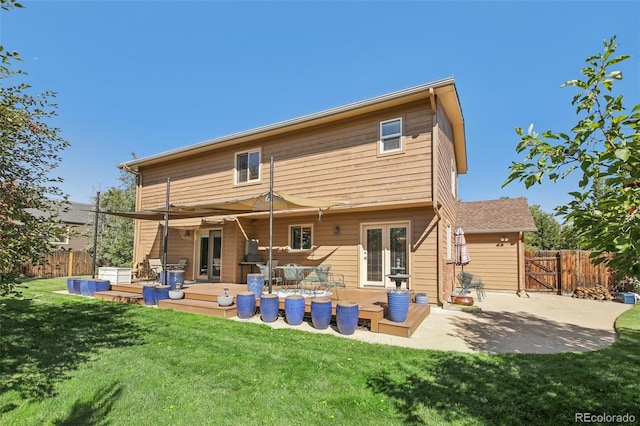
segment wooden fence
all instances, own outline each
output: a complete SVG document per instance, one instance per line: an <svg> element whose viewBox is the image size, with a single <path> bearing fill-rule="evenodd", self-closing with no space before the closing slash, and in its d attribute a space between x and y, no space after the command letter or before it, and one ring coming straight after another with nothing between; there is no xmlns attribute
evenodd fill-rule
<svg viewBox="0 0 640 426"><path fill-rule="evenodd" d="M91 275L93 259L91 255L86 251L69 251L59 250L43 256L38 263L25 263L23 266L23 274L28 277L47 278Z"/></svg>
<svg viewBox="0 0 640 426"><path fill-rule="evenodd" d="M578 250L563 250L559 251L525 251L526 273L525 287L529 291L552 291L561 294L572 294L577 287L593 288L599 286L611 289L615 284L614 271L603 264L595 265L590 257L591 252Z"/></svg>

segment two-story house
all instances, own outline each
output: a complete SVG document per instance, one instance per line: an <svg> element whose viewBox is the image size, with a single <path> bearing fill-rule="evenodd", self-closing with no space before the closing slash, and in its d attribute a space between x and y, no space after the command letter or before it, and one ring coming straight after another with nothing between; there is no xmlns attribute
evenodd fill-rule
<svg viewBox="0 0 640 426"><path fill-rule="evenodd" d="M273 222L273 257L281 264L293 262L304 265L330 264L332 271L344 274L347 287L368 288L396 287L387 276L397 264L411 275L408 285L412 290L428 293L431 303L445 301L454 284L454 235L458 202L457 175L467 172L464 121L454 81L450 78L418 86L305 116L123 163L120 167L138 175L137 210L161 208L165 205L169 177L171 204L215 203L258 195L270 191L270 159L273 158L273 186L278 193L339 203L327 209L310 208L275 212ZM185 279L242 283L247 270L241 264L250 245L256 244L261 257L266 260L269 240L269 213L231 213L224 215L170 220L168 230L168 261L173 264L179 258L188 258ZM138 262L144 257L161 257L164 222L156 220L136 220L134 258Z"/></svg>

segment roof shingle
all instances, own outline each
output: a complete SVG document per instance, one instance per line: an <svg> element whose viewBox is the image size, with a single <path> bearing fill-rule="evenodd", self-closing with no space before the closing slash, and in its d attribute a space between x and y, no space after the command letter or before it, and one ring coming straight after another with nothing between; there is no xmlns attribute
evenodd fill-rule
<svg viewBox="0 0 640 426"><path fill-rule="evenodd" d="M466 202L460 202L458 205L457 222L456 227L461 227L465 233L511 232L515 232L530 231L535 232L537 228L525 197L519 198L508 198L493 200Z"/></svg>

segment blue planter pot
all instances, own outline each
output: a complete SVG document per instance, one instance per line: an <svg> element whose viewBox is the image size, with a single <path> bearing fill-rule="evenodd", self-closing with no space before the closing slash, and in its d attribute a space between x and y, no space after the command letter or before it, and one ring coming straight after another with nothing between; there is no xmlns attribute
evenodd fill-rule
<svg viewBox="0 0 640 426"><path fill-rule="evenodd" d="M387 293L388 299L388 312L390 320L396 322L404 322L407 318L410 300L410 294L407 292L402 292L390 291Z"/></svg>
<svg viewBox="0 0 640 426"><path fill-rule="evenodd" d="M169 299L169 291L172 288L168 285L162 285L160 286L156 286L155 291L155 295L156 303L161 300Z"/></svg>
<svg viewBox="0 0 640 426"><path fill-rule="evenodd" d="M74 282L77 281L79 282L81 280L74 278L68 278L67 281L67 290L69 294L73 294L75 293L74 288Z"/></svg>
<svg viewBox="0 0 640 426"><path fill-rule="evenodd" d="M247 319L252 317L255 313L256 304L255 293L248 291L244 292L237 293L236 300L237 316L242 319Z"/></svg>
<svg viewBox="0 0 640 426"><path fill-rule="evenodd" d="M263 292L264 288L264 276L261 274L247 274L247 285L248 291L252 291L255 295L256 298L260 298Z"/></svg>
<svg viewBox="0 0 640 426"><path fill-rule="evenodd" d="M110 282L109 280L95 280L95 292L109 291L111 287Z"/></svg>
<svg viewBox="0 0 640 426"><path fill-rule="evenodd" d="M145 304L146 305L155 305L156 303L156 296L155 298L156 286L154 285L144 285L143 288L142 293Z"/></svg>
<svg viewBox="0 0 640 426"><path fill-rule="evenodd" d="M181 288L184 281L184 277L185 271L181 270L170 270L166 271L167 281L166 285L169 285L171 290L175 290ZM160 276L160 283L164 285L164 277L165 273L161 271Z"/></svg>
<svg viewBox="0 0 640 426"><path fill-rule="evenodd" d="M428 295L425 293L417 293L415 297L415 303L424 305L428 304Z"/></svg>
<svg viewBox="0 0 640 426"><path fill-rule="evenodd" d="M83 280L76 279L78 280L73 280L73 293L77 295L80 295L81 293L81 281Z"/></svg>
<svg viewBox="0 0 640 426"><path fill-rule="evenodd" d="M268 323L276 321L278 316L279 306L279 299L278 295L274 294L262 294L260 298L260 307L261 317L262 321Z"/></svg>
<svg viewBox="0 0 640 426"><path fill-rule="evenodd" d="M315 329L327 329L330 324L332 316L332 303L330 299L325 297L315 298L311 300L311 313L312 323Z"/></svg>
<svg viewBox="0 0 640 426"><path fill-rule="evenodd" d="M346 302L338 302L336 309L336 319L338 330L341 334L348 335L354 334L357 327L359 316L359 307L357 303L344 301Z"/></svg>
<svg viewBox="0 0 640 426"><path fill-rule="evenodd" d="M291 325L298 325L302 323L304 318L305 310L305 300L303 296L299 295L291 295L286 297L285 302L285 315L287 323Z"/></svg>
<svg viewBox="0 0 640 426"><path fill-rule="evenodd" d="M95 281L93 280L81 280L80 283L80 294L83 296L92 296L95 291Z"/></svg>

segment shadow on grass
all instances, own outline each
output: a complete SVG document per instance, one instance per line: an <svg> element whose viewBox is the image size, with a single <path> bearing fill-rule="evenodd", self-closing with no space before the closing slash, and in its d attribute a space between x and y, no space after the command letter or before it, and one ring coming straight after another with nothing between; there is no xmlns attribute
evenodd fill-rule
<svg viewBox="0 0 640 426"><path fill-rule="evenodd" d="M41 303L25 299L8 299L3 301L4 306L0 311L0 354L0 394L10 391L18 391L23 398L36 400L55 396L55 384L63 379L80 364L89 361L102 349L142 344L142 328L135 320L130 308L125 305L90 301L54 303Z"/></svg>
<svg viewBox="0 0 640 426"><path fill-rule="evenodd" d="M595 329L573 324L558 322L526 312L481 312L470 318L457 317L451 321L451 329L450 334L463 339L468 347L475 351L487 353L553 353L597 350L611 345L615 340L615 334L611 331Z"/></svg>
<svg viewBox="0 0 640 426"><path fill-rule="evenodd" d="M441 352L434 352L416 362L399 362L384 372L368 379L368 386L375 392L383 394L395 403L396 411L403 415L405 424L429 424L434 411L448 423L468 424L473 422L496 425L526 424L537 425L574 423L576 413L621 414L629 413L640 417L640 386L636 378L640 375L640 353L635 349L616 344L611 348L594 352L541 355L470 355Z"/></svg>
<svg viewBox="0 0 640 426"><path fill-rule="evenodd" d="M57 426L65 426L88 425L96 426L110 424L107 420L109 414L112 410L115 403L120 397L122 392L122 386L111 385L103 387L94 393L89 401L77 401L73 406L70 414L67 418L53 423Z"/></svg>

